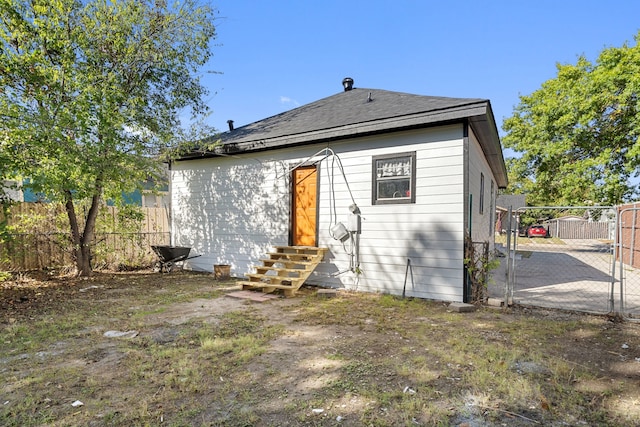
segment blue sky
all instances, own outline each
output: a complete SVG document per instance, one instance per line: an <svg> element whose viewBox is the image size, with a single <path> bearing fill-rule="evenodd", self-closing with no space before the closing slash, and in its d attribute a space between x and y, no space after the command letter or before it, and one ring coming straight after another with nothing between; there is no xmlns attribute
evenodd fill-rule
<svg viewBox="0 0 640 427"><path fill-rule="evenodd" d="M390 90L425 95L490 99L499 129L504 118L511 116L520 95L530 94L544 82L556 75L556 63L574 63L581 53L592 60L606 47L634 44L634 36L640 28L640 2L634 0L478 1L449 0L445 1L425 0L368 1L212 0L219 13L213 58L204 70L221 74L203 73L203 82L211 92L206 102L213 111L207 122L219 130L227 130L227 119L232 119L238 127L340 92L342 79L348 76L354 78L356 87Z"/></svg>

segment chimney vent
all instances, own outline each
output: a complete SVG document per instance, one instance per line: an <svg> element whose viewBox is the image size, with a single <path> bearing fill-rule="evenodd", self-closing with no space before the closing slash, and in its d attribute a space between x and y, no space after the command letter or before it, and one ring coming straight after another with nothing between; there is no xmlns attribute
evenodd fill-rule
<svg viewBox="0 0 640 427"><path fill-rule="evenodd" d="M234 129L234 124L233 126L234 121L232 120L227 120L228 125L229 129L229 131L233 131Z"/></svg>
<svg viewBox="0 0 640 427"><path fill-rule="evenodd" d="M352 78L348 77L347 77L343 79L342 83L345 92L348 91L352 90L354 81Z"/></svg>

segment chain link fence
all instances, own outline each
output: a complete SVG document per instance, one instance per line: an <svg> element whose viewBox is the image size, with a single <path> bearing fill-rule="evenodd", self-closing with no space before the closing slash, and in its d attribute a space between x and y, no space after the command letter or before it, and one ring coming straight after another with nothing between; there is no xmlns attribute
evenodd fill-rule
<svg viewBox="0 0 640 427"><path fill-rule="evenodd" d="M635 205L618 206L618 218L616 232L616 250L615 254L616 260L617 277L620 278L620 291L621 297L618 305L620 313L629 317L640 318L640 206Z"/></svg>
<svg viewBox="0 0 640 427"><path fill-rule="evenodd" d="M500 266L493 274L493 280L489 287L489 295L509 303L602 314L614 313L630 318L640 317L640 214L636 208L610 207L546 207L542 208L521 208L508 214L506 233L496 237L496 248L502 260ZM524 224L534 224L545 228L540 234L540 227L535 238ZM636 245L639 251L635 253Z"/></svg>

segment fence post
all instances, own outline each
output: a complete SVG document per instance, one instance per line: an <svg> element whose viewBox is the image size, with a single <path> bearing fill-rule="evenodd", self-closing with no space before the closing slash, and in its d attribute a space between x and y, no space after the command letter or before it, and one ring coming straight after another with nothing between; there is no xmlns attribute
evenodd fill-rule
<svg viewBox="0 0 640 427"><path fill-rule="evenodd" d="M637 210L633 209L633 218L631 228L631 237L630 248L631 248L629 257L630 257L629 261L629 265L634 266L634 262L635 244L635 231L637 220Z"/></svg>
<svg viewBox="0 0 640 427"><path fill-rule="evenodd" d="M622 252L619 248L621 244L621 222L620 207L616 207L615 212L615 221L613 241L613 251L612 258L611 275L609 304L609 312L614 312L614 297L615 279L616 261L618 256L621 256Z"/></svg>
<svg viewBox="0 0 640 427"><path fill-rule="evenodd" d="M488 290L487 285L488 287L489 272L487 268L483 268L483 275L482 302L486 302L488 295ZM483 263L489 262L489 242L484 240L483 245Z"/></svg>
<svg viewBox="0 0 640 427"><path fill-rule="evenodd" d="M506 248L507 248L507 264L506 279L504 293L504 307L508 306L509 300L510 288L512 288L512 257L511 244L512 222L512 208L511 205L508 209L507 214L508 218L507 225Z"/></svg>
<svg viewBox="0 0 640 427"><path fill-rule="evenodd" d="M629 211L631 209L617 209L618 230L619 252L619 277L620 301L619 308L617 314L623 315L624 313L624 255L623 249L624 247L623 219L625 211ZM629 250L633 250L634 248L630 246ZM612 274L612 282L614 279ZM612 299L613 297L613 291L612 293Z"/></svg>

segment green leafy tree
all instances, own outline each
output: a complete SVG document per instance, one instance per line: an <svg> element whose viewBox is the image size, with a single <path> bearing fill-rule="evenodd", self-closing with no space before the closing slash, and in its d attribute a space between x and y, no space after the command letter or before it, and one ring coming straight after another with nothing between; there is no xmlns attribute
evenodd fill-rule
<svg viewBox="0 0 640 427"><path fill-rule="evenodd" d="M507 133L503 139L504 146L515 151L517 156L508 160L512 193L528 194L530 205L586 205L595 204L608 205L620 203L636 197L638 188L631 178L639 176L640 146L637 139L640 134L640 33L635 38L636 44L604 49L593 64L581 55L575 65L557 65L557 76L543 83L541 88L529 95L521 97L512 117L505 120L503 128Z"/></svg>
<svg viewBox="0 0 640 427"><path fill-rule="evenodd" d="M78 273L85 276L91 273L90 254L99 208L106 198L118 200L122 194L138 188L144 180L160 173L159 154L170 145L180 126L180 115L190 111L195 118L208 110L203 100L207 92L200 82L197 72L211 57L211 42L215 37L214 10L193 0L168 5L165 0L0 0L0 151L4 172L13 171L29 178L32 189L65 206L72 238Z"/></svg>

